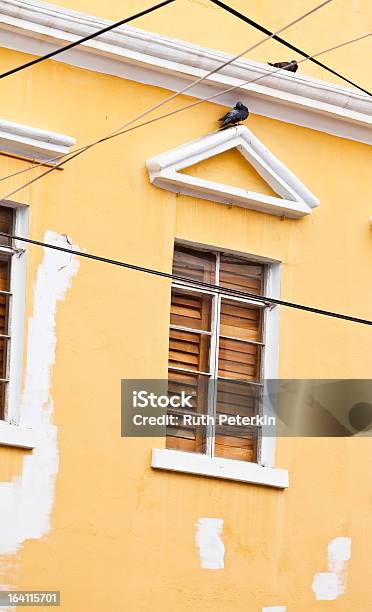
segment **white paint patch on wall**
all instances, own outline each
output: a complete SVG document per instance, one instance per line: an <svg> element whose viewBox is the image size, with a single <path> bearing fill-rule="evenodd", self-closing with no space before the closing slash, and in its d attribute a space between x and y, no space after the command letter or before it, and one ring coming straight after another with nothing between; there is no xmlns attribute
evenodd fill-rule
<svg viewBox="0 0 372 612"><path fill-rule="evenodd" d="M286 612L287 608L286 606L274 606L272 607L266 607L262 608L262 612Z"/></svg>
<svg viewBox="0 0 372 612"><path fill-rule="evenodd" d="M351 538L347 537L339 537L332 540L328 546L328 572L322 572L315 575L311 587L316 596L316 600L320 600L329 601L334 600L345 592L346 588L346 575L347 563L351 557Z"/></svg>
<svg viewBox="0 0 372 612"><path fill-rule="evenodd" d="M201 567L205 569L211 569L215 570L224 568L224 561L225 547L222 539L223 523L223 519L217 518L199 518L196 524L195 541L199 549Z"/></svg>
<svg viewBox="0 0 372 612"><path fill-rule="evenodd" d="M336 574L331 572L324 572L314 575L313 582L311 587L316 596L316 600L330 601L334 600L338 597L339 593L338 582L338 578Z"/></svg>
<svg viewBox="0 0 372 612"><path fill-rule="evenodd" d="M21 477L9 482L0 482L0 555L16 553L26 539L40 538L50 530L50 514L53 506L56 474L58 470L57 431L53 423L53 403L50 393L51 370L55 360L56 337L55 320L58 301L64 300L67 289L71 286L72 277L77 273L79 263L75 256L45 248L43 260L38 269L34 290L33 313L29 321L26 375L21 411L21 425L32 427L35 434L36 446L32 453L25 458ZM73 249L80 248L71 244L66 236L48 230L43 238L45 242Z"/></svg>

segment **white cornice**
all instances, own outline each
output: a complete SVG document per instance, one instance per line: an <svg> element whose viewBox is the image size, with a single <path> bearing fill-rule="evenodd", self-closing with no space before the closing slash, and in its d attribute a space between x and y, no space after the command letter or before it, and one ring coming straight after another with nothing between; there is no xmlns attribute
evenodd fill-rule
<svg viewBox="0 0 372 612"><path fill-rule="evenodd" d="M260 141L246 126L239 126L215 132L149 159L146 163L151 182L158 187L174 192L222 203L230 204L271 214L293 218L299 218L311 213L312 208L318 206L319 201L299 179L278 159ZM180 173L179 171L234 148L236 148L280 197L275 197L260 193L250 191L230 185L226 185Z"/></svg>
<svg viewBox="0 0 372 612"><path fill-rule="evenodd" d="M248 103L250 110L255 113L365 143L372 143L372 102L370 97L356 90L335 85L308 77L283 71L270 74L265 79L238 89L215 100L215 104L232 105L238 98ZM91 70L162 87L174 91L181 89L186 83L212 69L229 58L226 54L128 26L124 26L58 56L56 60ZM44 53L103 27L112 22L89 15L33 0L0 0L0 20L1 46L37 55ZM270 70L267 65L247 60L238 60L190 91L188 95L198 98L202 98L244 81L256 78Z"/></svg>
<svg viewBox="0 0 372 612"><path fill-rule="evenodd" d="M4 120L0 120L0 151L4 151L39 161L45 161L59 155L68 153L70 148L75 142L74 138L60 134Z"/></svg>

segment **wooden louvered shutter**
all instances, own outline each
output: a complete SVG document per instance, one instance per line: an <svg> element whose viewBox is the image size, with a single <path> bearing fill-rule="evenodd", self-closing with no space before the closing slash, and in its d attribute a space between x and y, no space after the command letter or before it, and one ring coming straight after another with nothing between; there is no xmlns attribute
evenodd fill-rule
<svg viewBox="0 0 372 612"><path fill-rule="evenodd" d="M195 251L189 248L177 246L179 247L175 247L173 263L172 274L195 281L209 283L213 284L215 281L215 256L211 253Z"/></svg>
<svg viewBox="0 0 372 612"><path fill-rule="evenodd" d="M193 395L193 412L206 414L207 410L209 374L211 315L211 297L198 292L172 288L169 351L169 393L173 395L179 395L182 390L189 395ZM173 273L181 277L208 283L214 282L215 257L207 253L199 253L183 247L176 247L174 255ZM206 436L204 427L167 427L167 448L205 453ZM175 409L170 409L170 413L177 413Z"/></svg>
<svg viewBox="0 0 372 612"><path fill-rule="evenodd" d="M188 395L193 395L193 410L197 413L206 413L209 364L209 354L210 336L200 332L209 330L210 325L211 303L210 297L202 294L173 289L171 303L171 323L169 347L169 393L173 395L180 395L182 390ZM203 452L205 448L205 432L203 427L167 427L167 448ZM175 326L181 327L186 329L175 329ZM170 412L178 412L170 408Z"/></svg>
<svg viewBox="0 0 372 612"><path fill-rule="evenodd" d="M215 445L215 456L239 460L249 461L253 462L257 460L257 454L258 432L256 427L231 426L226 424L216 426ZM230 416L237 415L251 417L255 416L259 410L260 392L260 387L252 386L243 382L228 381L219 379L217 385L217 404L216 409L217 415L222 414Z"/></svg>
<svg viewBox="0 0 372 612"><path fill-rule="evenodd" d="M9 336L9 308L10 296L5 293L0 293L0 379L6 380L8 376L8 347L10 339ZM9 292L10 288L11 259L11 252L0 252L0 291L5 292ZM0 232L11 233L13 230L13 209L5 207L0 207ZM5 415L5 399L6 383L0 380L0 419L4 419ZM6 246L10 246L11 242L8 238L0 236L0 248Z"/></svg>
<svg viewBox="0 0 372 612"><path fill-rule="evenodd" d="M263 294L264 272L264 266L260 264L256 264L225 255L221 255L220 266L220 286L258 295Z"/></svg>
<svg viewBox="0 0 372 612"><path fill-rule="evenodd" d="M249 305L241 301L236 301L223 298L221 302L220 317L218 368L217 403L216 410L217 414L252 416L256 415L259 409L260 387L248 382L257 383L261 378L262 322L263 315L262 308ZM238 427L224 424L216 427L215 444L215 456L248 461L257 461L258 431L256 427ZM263 266L251 264L228 256L221 256L220 271L220 286L254 294L263 294Z"/></svg>

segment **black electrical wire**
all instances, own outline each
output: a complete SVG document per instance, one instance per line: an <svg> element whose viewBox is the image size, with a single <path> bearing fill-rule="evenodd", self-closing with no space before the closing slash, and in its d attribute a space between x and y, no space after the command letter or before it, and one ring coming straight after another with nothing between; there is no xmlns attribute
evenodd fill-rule
<svg viewBox="0 0 372 612"><path fill-rule="evenodd" d="M325 64L314 58L308 53L295 46L278 35L274 35L271 37L290 49L307 58L312 62L348 83L363 92L372 97L372 93L354 82ZM231 14L247 23L256 29L268 35L274 34L268 29L220 0L211 0L211 2L230 13Z"/></svg>
<svg viewBox="0 0 372 612"><path fill-rule="evenodd" d="M259 295L223 287L183 277L169 273L144 267L129 263L104 257L51 244L36 240L2 232L0 232L0 236L26 243L44 247L93 260L161 277L187 284L193 284L197 287L233 297L239 297L254 300L263 303L283 306L334 318L371 326L372 320L364 319L344 314L317 308L266 296Z"/></svg>
<svg viewBox="0 0 372 612"><path fill-rule="evenodd" d="M150 13L162 7L174 2L176 0L165 0L157 4L146 9L103 28L75 41L35 59L0 74L0 79L4 78L48 59L75 47L100 35L110 31L118 27Z"/></svg>

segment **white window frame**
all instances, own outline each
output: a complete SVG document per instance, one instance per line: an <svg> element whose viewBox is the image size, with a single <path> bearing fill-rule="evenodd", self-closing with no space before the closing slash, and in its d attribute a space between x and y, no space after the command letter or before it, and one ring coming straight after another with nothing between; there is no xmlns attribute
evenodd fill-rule
<svg viewBox="0 0 372 612"><path fill-rule="evenodd" d="M275 468L275 452L276 440L275 436L265 436L263 427L260 444L258 463L215 457L213 435L207 437L207 453L203 454L167 449L161 449L153 448L152 453L152 468L162 469L265 485L285 489L288 485L288 474L287 470ZM262 369L265 379L276 379L278 375L279 343L279 325L280 307L276 305L265 308L263 339L264 344ZM205 250L233 255L254 263L266 264L265 286L264 294L274 298L280 298L280 287L281 263L264 257L259 257L248 254L203 247L199 245L182 243L182 245L201 250ZM216 358L219 348L210 346L211 359L210 372L216 371L211 361ZM197 286L191 287L181 282L174 282L171 287L185 288L200 292ZM237 300L262 306L262 303L227 296L227 299ZM220 296L215 299L215 304L221 300ZM214 318L219 309L215 307Z"/></svg>
<svg viewBox="0 0 372 612"><path fill-rule="evenodd" d="M10 278L10 291L12 295L11 300L9 326L11 339L7 354L9 378L5 399L5 411L4 420L0 420L0 445L14 446L23 448L32 449L34 445L32 430L21 426L21 413L20 415L23 364L25 309L26 276L27 268L27 249L24 242L13 241L13 246L17 251L12 255ZM28 230L29 210L27 205L9 201L1 202L1 206L12 208L15 213L14 234L28 237Z"/></svg>

